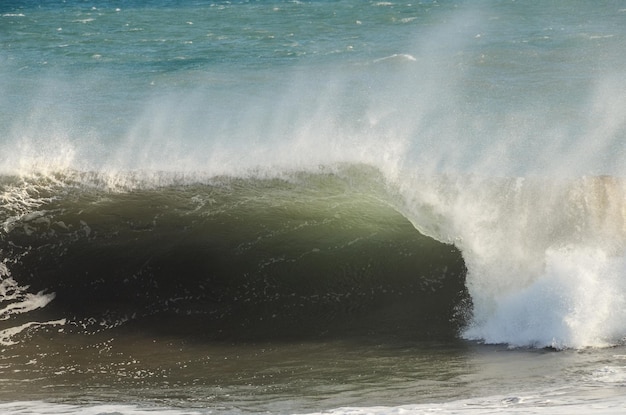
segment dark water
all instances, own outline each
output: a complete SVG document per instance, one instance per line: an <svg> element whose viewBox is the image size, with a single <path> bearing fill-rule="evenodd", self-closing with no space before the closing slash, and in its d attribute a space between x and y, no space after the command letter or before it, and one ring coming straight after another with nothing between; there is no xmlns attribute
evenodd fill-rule
<svg viewBox="0 0 626 415"><path fill-rule="evenodd" d="M134 330L211 339L235 339L250 340L384 335L409 338L434 335L454 336L463 322L461 303L468 298L464 286L465 268L458 250L421 235L404 217L363 188L370 183L354 183L355 178L327 175L299 175L290 182L282 180L216 179L213 184L163 187L119 193L103 191L80 184L50 184L46 191L36 190L43 202L36 212L11 220L2 236L2 251L11 260L6 264L11 276L34 292L55 293L54 301L37 312L45 320L67 319L64 331L98 330L123 323ZM34 319L32 312L23 318Z"/></svg>

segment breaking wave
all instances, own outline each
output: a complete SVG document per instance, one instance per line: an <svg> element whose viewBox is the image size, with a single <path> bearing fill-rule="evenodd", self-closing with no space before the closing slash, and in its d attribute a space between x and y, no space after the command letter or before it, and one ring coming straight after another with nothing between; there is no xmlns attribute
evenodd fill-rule
<svg viewBox="0 0 626 415"><path fill-rule="evenodd" d="M247 339L344 335L443 336L457 335L490 343L556 348L602 346L620 343L626 332L624 321L626 207L624 181L611 177L554 180L525 178L498 179L469 176L409 176L389 180L378 169L364 165L344 164L309 172L283 172L277 177L260 176L203 178L167 173L116 175L75 172L2 178L2 314L7 327L1 332L4 344L44 327L64 331L90 332L122 326L220 339L226 338Z"/></svg>

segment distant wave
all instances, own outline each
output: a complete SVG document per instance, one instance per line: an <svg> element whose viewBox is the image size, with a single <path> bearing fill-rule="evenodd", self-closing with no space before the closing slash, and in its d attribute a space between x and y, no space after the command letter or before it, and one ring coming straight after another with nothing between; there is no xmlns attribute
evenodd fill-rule
<svg viewBox="0 0 626 415"><path fill-rule="evenodd" d="M404 61L412 62L417 60L415 57L409 54L395 54L388 56L374 60L375 63L391 60Z"/></svg>

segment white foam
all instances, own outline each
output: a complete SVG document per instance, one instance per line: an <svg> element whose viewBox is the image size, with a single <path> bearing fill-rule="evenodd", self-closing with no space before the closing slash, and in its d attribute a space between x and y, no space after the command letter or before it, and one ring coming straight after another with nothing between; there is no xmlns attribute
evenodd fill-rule
<svg viewBox="0 0 626 415"><path fill-rule="evenodd" d="M55 298L55 294L42 291L35 294L27 292L29 286L21 286L11 277L8 269L4 263L0 265L0 305L6 303L3 308L0 308L0 320L8 320L12 315L26 313L33 310L44 307Z"/></svg>
<svg viewBox="0 0 626 415"><path fill-rule="evenodd" d="M626 334L626 279L626 257L611 258L600 249L593 249L569 247L561 250L548 249L545 254L545 270L525 287L506 293L493 293L493 309L488 312L481 307L476 313L481 313L465 333L466 338L481 340L490 343L507 343L512 346L530 346L562 348L606 347L619 343ZM508 280L506 274L499 279Z"/></svg>
<svg viewBox="0 0 626 415"><path fill-rule="evenodd" d="M572 390L556 390L540 392L535 394L493 396L460 400L450 402L394 406L345 407L309 413L308 415L384 415L468 414L546 414L555 415L600 414L607 415L622 414L626 399L618 394L604 396L600 399L589 398L585 391L578 395ZM241 414L241 411L216 410L212 408L200 409L181 409L120 404L107 404L81 405L54 403L38 401L24 401L21 402L0 403L0 412L7 415L23 415L27 414L50 415L54 414L83 415L117 414L122 415L203 415L217 413L232 413Z"/></svg>
<svg viewBox="0 0 626 415"><path fill-rule="evenodd" d="M5 263L0 263L0 320L10 320L12 316L23 314L45 307L49 303L55 298L55 294L42 291L35 293L31 293L27 291L29 287L19 285L10 274L10 271ZM18 334L29 328L53 325L65 324L65 320L56 320L58 321L40 322L30 322L0 330L0 345L10 345L18 343L13 338Z"/></svg>
<svg viewBox="0 0 626 415"><path fill-rule="evenodd" d="M15 336L27 330L32 328L37 329L46 326L51 326L66 325L66 319L61 319L59 320L50 321L44 322L31 322L25 323L21 325L8 328L0 331L0 345L7 346L17 344L18 342L14 340Z"/></svg>
<svg viewBox="0 0 626 415"><path fill-rule="evenodd" d="M395 54L388 56L374 60L374 63L385 62L383 61L393 60L410 62L414 62L418 60L415 57L410 54Z"/></svg>
<svg viewBox="0 0 626 415"><path fill-rule="evenodd" d="M626 366L621 366L612 365L606 366L596 370L591 374L591 378L594 382L598 382L602 384L606 384L608 386L615 386L622 387L626 386Z"/></svg>
<svg viewBox="0 0 626 415"><path fill-rule="evenodd" d="M465 414L469 415L476 414L546 414L555 415L600 414L607 415L622 414L626 403L626 399L618 396L597 400L586 400L569 397L537 395L533 396L501 396L486 398L478 398L437 404L410 405L394 407L347 407L328 411L312 413L309 415L388 415Z"/></svg>
<svg viewBox="0 0 626 415"><path fill-rule="evenodd" d="M56 297L53 293L45 294L43 291L36 294L28 293L20 294L19 297L16 295L12 295L9 297L1 298L3 302L9 299L18 299L18 301L11 303L0 309L0 319L5 320L14 314L20 314L35 310L44 307Z"/></svg>
<svg viewBox="0 0 626 415"><path fill-rule="evenodd" d="M39 401L26 401L22 402L0 403L0 412L6 415L24 415L28 414L47 415L59 414L70 415L171 415L193 415L208 414L212 411L204 411L179 409L149 408L151 407L142 408L137 406L116 404L88 405L77 405L50 403Z"/></svg>

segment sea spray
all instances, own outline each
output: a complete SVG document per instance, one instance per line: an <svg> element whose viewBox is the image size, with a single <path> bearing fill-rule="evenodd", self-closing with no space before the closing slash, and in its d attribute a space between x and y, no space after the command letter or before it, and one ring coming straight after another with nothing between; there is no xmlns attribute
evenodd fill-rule
<svg viewBox="0 0 626 415"><path fill-rule="evenodd" d="M461 249L468 269L467 286L473 302L473 319L463 334L468 338L493 343L507 343L512 346L571 347L603 346L620 343L626 331L623 314L626 285L624 264L626 252L626 213L624 181L610 177L598 177L572 180L538 179L489 179L464 176L413 180L405 190L405 213L423 233L454 244Z"/></svg>

